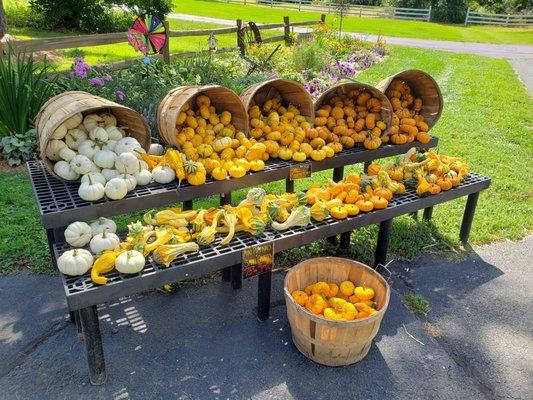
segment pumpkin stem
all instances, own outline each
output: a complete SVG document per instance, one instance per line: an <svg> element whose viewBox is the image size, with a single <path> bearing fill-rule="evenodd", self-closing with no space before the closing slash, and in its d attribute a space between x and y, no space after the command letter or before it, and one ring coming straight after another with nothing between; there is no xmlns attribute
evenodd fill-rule
<svg viewBox="0 0 533 400"><path fill-rule="evenodd" d="M89 181L89 185L92 186L93 184L90 173L88 174L87 175Z"/></svg>

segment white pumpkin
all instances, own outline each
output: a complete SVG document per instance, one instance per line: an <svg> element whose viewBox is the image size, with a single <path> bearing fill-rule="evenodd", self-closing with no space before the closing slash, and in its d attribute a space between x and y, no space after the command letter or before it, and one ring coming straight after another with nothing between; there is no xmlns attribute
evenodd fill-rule
<svg viewBox="0 0 533 400"><path fill-rule="evenodd" d="M102 168L101 174L105 177L106 181L106 182L112 179L120 176L120 173L115 169L108 169L104 168L103 170Z"/></svg>
<svg viewBox="0 0 533 400"><path fill-rule="evenodd" d="M123 138L117 141L115 148L115 153L119 155L125 152L132 152L132 153L136 150L142 150L142 148L139 142L135 138L131 137L123 137Z"/></svg>
<svg viewBox="0 0 533 400"><path fill-rule="evenodd" d="M105 129L108 135L108 139L117 141L121 139L122 139L123 136L116 126L113 125L109 125L105 127Z"/></svg>
<svg viewBox="0 0 533 400"><path fill-rule="evenodd" d="M113 200L117 200L121 199L125 197L128 191L126 181L118 177L110 179L105 186L105 195L109 198Z"/></svg>
<svg viewBox="0 0 533 400"><path fill-rule="evenodd" d="M89 158L84 155L80 154L77 155L71 159L70 164L72 169L77 173L82 175L91 172L93 163L92 162Z"/></svg>
<svg viewBox="0 0 533 400"><path fill-rule="evenodd" d="M102 173L101 172L101 168L95 165L93 161L92 163L92 167L90 172Z"/></svg>
<svg viewBox="0 0 533 400"><path fill-rule="evenodd" d="M83 124L88 133L93 128L101 123L103 123L103 119L99 116L95 114L88 114L83 120Z"/></svg>
<svg viewBox="0 0 533 400"><path fill-rule="evenodd" d="M156 143L152 143L148 151L148 154L160 156L164 154L165 150L163 146L160 144Z"/></svg>
<svg viewBox="0 0 533 400"><path fill-rule="evenodd" d="M145 258L141 252L134 250L129 250L122 253L116 258L115 267L118 272L125 274L134 274L142 271L145 265Z"/></svg>
<svg viewBox="0 0 533 400"><path fill-rule="evenodd" d="M68 225L64 232L65 239L67 243L74 247L82 247L89 243L92 237L92 232L90 227L87 223L78 221L72 223Z"/></svg>
<svg viewBox="0 0 533 400"><path fill-rule="evenodd" d="M63 139L66 135L68 131L68 130L65 124L63 123L64 124L59 125L56 129L52 134L52 138L55 139Z"/></svg>
<svg viewBox="0 0 533 400"><path fill-rule="evenodd" d="M113 114L107 113L101 113L99 116L103 121L106 126L115 126L117 125L117 121L115 116Z"/></svg>
<svg viewBox="0 0 533 400"><path fill-rule="evenodd" d="M127 190L130 191L136 188L137 182L134 176L130 174L123 174L119 176L122 179L126 182Z"/></svg>
<svg viewBox="0 0 533 400"><path fill-rule="evenodd" d="M68 130L73 129L79 126L83 122L83 118L82 113L78 113L69 118L63 123L66 127Z"/></svg>
<svg viewBox="0 0 533 400"><path fill-rule="evenodd" d="M78 189L78 194L81 199L88 201L96 201L104 197L105 192L104 185L99 182L93 182L89 176L88 182L81 183Z"/></svg>
<svg viewBox="0 0 533 400"><path fill-rule="evenodd" d="M86 140L80 144L78 148L78 153L87 157L92 160L95 154L98 150L101 150L101 147L97 144L91 140Z"/></svg>
<svg viewBox="0 0 533 400"><path fill-rule="evenodd" d="M59 156L60 156L62 160L69 162L76 156L76 152L67 147L63 147L59 152Z"/></svg>
<svg viewBox="0 0 533 400"><path fill-rule="evenodd" d="M70 130L69 130L66 136L65 137L65 142L68 147L73 150L78 150L78 148L80 144L88 139L88 137L87 133L83 130L79 128L75 128Z"/></svg>
<svg viewBox="0 0 533 400"><path fill-rule="evenodd" d="M117 227L114 221L110 219L102 217L101 217L91 223L90 225L92 232L93 236L97 234L103 233L105 231L109 233L116 233Z"/></svg>
<svg viewBox="0 0 533 400"><path fill-rule="evenodd" d="M107 150L115 152L115 149L117 141L115 140L109 140L102 145L102 150Z"/></svg>
<svg viewBox="0 0 533 400"><path fill-rule="evenodd" d="M148 169L148 164L143 160L139 160L140 171L141 170L148 170L149 168Z"/></svg>
<svg viewBox="0 0 533 400"><path fill-rule="evenodd" d="M104 168L111 168L114 166L115 162L116 155L113 151L109 150L105 150L103 149L96 152L93 158L94 163L99 167Z"/></svg>
<svg viewBox="0 0 533 400"><path fill-rule="evenodd" d="M65 275L73 276L77 276L85 274L92 266L94 259L91 253L84 249L74 249L64 252L57 260L57 264L59 271Z"/></svg>
<svg viewBox="0 0 533 400"><path fill-rule="evenodd" d="M65 180L72 181L76 180L81 176L73 170L68 162L62 160L55 163L53 168L55 173L61 178Z"/></svg>
<svg viewBox="0 0 533 400"><path fill-rule="evenodd" d="M81 179L81 183L91 182L96 183L100 183L105 186L105 185L107 181L105 177L102 173L96 172L89 172L89 173L82 176Z"/></svg>
<svg viewBox="0 0 533 400"><path fill-rule="evenodd" d="M138 171L139 167L139 161L136 156L129 152L125 152L118 155L115 160L115 167L119 172L124 173L132 174Z"/></svg>
<svg viewBox="0 0 533 400"><path fill-rule="evenodd" d="M152 176L154 181L164 184L172 182L175 178L175 173L173 169L168 166L156 166L152 171Z"/></svg>
<svg viewBox="0 0 533 400"><path fill-rule="evenodd" d="M62 159L59 155L59 151L63 148L67 146L66 145L64 141L55 139L51 139L50 141L49 139L45 152L45 154L47 158L53 161L58 161Z"/></svg>
<svg viewBox="0 0 533 400"><path fill-rule="evenodd" d="M119 237L114 233L104 231L93 236L91 240L89 245L91 250L93 254L97 255L107 250L113 250L119 245L120 241Z"/></svg>
<svg viewBox="0 0 533 400"><path fill-rule="evenodd" d="M109 139L107 131L102 127L98 126L94 126L89 132L89 135L90 139L96 142L100 143L104 143Z"/></svg>
<svg viewBox="0 0 533 400"><path fill-rule="evenodd" d="M145 186L143 185L148 185L152 180L152 173L149 171L145 169L141 169L133 175L138 185Z"/></svg>

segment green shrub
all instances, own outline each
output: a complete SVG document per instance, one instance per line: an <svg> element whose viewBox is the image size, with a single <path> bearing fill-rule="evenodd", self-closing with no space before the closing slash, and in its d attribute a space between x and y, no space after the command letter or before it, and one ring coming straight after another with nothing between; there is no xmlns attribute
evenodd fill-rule
<svg viewBox="0 0 533 400"><path fill-rule="evenodd" d="M42 28L42 17L41 13L30 10L26 2L21 0L15 0L5 5L5 11L9 28L10 27Z"/></svg>
<svg viewBox="0 0 533 400"><path fill-rule="evenodd" d="M6 160L10 166L14 166L19 165L23 162L27 161L33 157L37 149L36 138L36 133L35 129L31 129L22 134L17 134L10 136L3 137L0 142L0 156Z"/></svg>

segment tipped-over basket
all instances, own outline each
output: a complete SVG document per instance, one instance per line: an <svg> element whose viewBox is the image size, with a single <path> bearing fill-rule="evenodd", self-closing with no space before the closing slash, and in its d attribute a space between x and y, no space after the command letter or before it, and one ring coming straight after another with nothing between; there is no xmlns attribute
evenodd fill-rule
<svg viewBox="0 0 533 400"><path fill-rule="evenodd" d="M301 114L312 124L314 121L314 107L312 99L310 95L302 85L293 81L285 79L272 79L267 81L261 82L250 86L243 91L241 97L247 113L252 106L257 105L260 107L268 100L274 98L279 98L288 104L291 104L299 108Z"/></svg>
<svg viewBox="0 0 533 400"><path fill-rule="evenodd" d="M377 84L376 87L388 96L388 90L391 83L396 79L401 81L408 85L414 97L422 99L422 108L420 112L424 119L430 130L436 123L441 115L443 107L443 99L441 91L436 81L426 72L419 70L405 70L388 77Z"/></svg>
<svg viewBox="0 0 533 400"><path fill-rule="evenodd" d="M136 138L140 144L145 150L149 149L151 142L151 131L149 126L145 120L140 114L125 106L95 95L81 91L66 91L48 100L41 108L36 117L35 124L38 142L40 147L40 156L46 168L51 174L59 179L63 179L54 172L53 166L53 162L46 157L46 148L53 134L61 124L74 115L80 113L84 116L93 113L101 113L106 112L114 115L117 121L117 125L125 128L126 135Z"/></svg>
<svg viewBox="0 0 533 400"><path fill-rule="evenodd" d="M359 82L345 82L332 87L324 92L315 100L314 105L315 111L321 108L324 104L329 104L329 101L334 97L338 96L342 98L346 97L352 90L364 90L371 94L374 97L380 100L382 107L381 112L380 112L382 121L388 126L382 133L382 135L386 135L390 131L392 124L392 119L393 111L392 106L388 98L378 89L370 85Z"/></svg>
<svg viewBox="0 0 533 400"><path fill-rule="evenodd" d="M301 353L315 362L329 366L340 366L352 364L361 360L366 356L377 333L389 302L390 290L389 286L383 277L371 268L361 263L349 259L333 257L324 257L305 260L295 266L287 273L284 283L284 292L288 317L290 324L294 343ZM377 304L377 312L369 317L347 321L328 320L321 316L313 314L303 307L297 304L290 294L295 290L303 290L306 286L321 281L340 283L345 280L349 280L359 285L363 284L373 289L375 293L374 300Z"/></svg>
<svg viewBox="0 0 533 400"><path fill-rule="evenodd" d="M245 108L239 96L231 89L218 85L209 85L205 86L183 86L177 87L169 91L159 105L157 113L157 126L161 137L167 144L177 146L178 144L176 133L176 123L179 114L183 107L188 103L195 109L194 101L200 95L205 95L209 97L217 112L229 111L232 115L231 120L236 129L248 135L248 120Z"/></svg>

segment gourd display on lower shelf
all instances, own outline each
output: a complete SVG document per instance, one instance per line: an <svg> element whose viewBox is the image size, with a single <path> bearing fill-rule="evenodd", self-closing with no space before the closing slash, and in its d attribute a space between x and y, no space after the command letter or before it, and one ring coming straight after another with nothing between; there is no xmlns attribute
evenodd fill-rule
<svg viewBox="0 0 533 400"><path fill-rule="evenodd" d="M313 314L321 316L327 319L345 321L360 319L371 316L377 312L377 304L373 301L375 294L373 289L364 285L358 286L352 281L347 280L339 283L330 283L323 281L317 282L299 290L294 290L291 294L296 303Z"/></svg>

